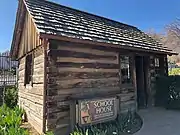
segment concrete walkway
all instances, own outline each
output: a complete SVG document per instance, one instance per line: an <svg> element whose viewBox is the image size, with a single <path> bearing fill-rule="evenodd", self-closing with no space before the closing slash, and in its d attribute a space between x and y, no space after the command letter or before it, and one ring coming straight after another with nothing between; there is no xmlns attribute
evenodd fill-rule
<svg viewBox="0 0 180 135"><path fill-rule="evenodd" d="M140 116L143 118L143 128L142 126L141 130L134 134L135 135L180 135L180 111L176 111L168 110L160 108L151 108L149 109L144 109L139 111Z"/></svg>

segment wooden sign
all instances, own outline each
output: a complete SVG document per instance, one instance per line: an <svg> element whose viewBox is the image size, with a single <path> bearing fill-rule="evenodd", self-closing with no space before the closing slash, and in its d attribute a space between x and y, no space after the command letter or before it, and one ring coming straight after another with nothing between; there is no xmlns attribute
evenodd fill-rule
<svg viewBox="0 0 180 135"><path fill-rule="evenodd" d="M100 99L84 100L80 100L78 106L78 121L79 125L85 125L101 123L107 121L113 120L116 119L117 115L117 99L115 98L103 98L105 99Z"/></svg>

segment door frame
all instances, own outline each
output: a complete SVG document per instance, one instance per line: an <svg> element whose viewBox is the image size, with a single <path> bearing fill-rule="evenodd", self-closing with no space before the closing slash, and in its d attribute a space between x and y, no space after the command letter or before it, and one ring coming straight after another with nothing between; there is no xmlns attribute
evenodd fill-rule
<svg viewBox="0 0 180 135"><path fill-rule="evenodd" d="M149 99L150 99L150 75L149 77L150 73L149 66L150 64L149 63L150 57L148 56L139 55L135 55L135 65L136 71L135 69L136 75L136 88L137 86L136 91L137 89L136 93L137 97L136 101L137 103L137 108L144 108L148 107L151 103ZM140 68L137 67L141 66L140 67ZM138 60L139 58L139 62Z"/></svg>

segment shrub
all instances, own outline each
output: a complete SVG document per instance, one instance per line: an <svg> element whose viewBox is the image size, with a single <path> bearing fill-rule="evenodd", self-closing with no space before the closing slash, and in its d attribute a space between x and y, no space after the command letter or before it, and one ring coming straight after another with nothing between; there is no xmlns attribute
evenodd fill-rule
<svg viewBox="0 0 180 135"><path fill-rule="evenodd" d="M28 131L20 127L20 126L22 122L22 116L24 112L23 110L18 107L14 107L14 109L12 109L8 107L4 103L4 105L0 107L0 134L3 135L28 135Z"/></svg>
<svg viewBox="0 0 180 135"><path fill-rule="evenodd" d="M180 76L165 76L167 77L160 76L162 77L158 77L156 83L156 87L155 87L156 89L155 102L157 106L163 106L169 109L180 109Z"/></svg>
<svg viewBox="0 0 180 135"><path fill-rule="evenodd" d="M156 89L155 98L155 105L157 106L161 106L166 107L167 105L169 93L169 87L171 83L171 79L169 77L165 76L158 76L155 83L155 91Z"/></svg>
<svg viewBox="0 0 180 135"><path fill-rule="evenodd" d="M88 126L84 127L80 127L77 125L74 132L69 135L117 135L132 134L136 132L141 128L143 123L141 118L140 117L137 113L133 113L129 111L127 114L122 114L118 116L116 120L108 122L95 125Z"/></svg>
<svg viewBox="0 0 180 135"><path fill-rule="evenodd" d="M7 87L4 92L4 102L8 107L12 108L16 106L17 105L18 97L18 93L17 88L13 87Z"/></svg>
<svg viewBox="0 0 180 135"><path fill-rule="evenodd" d="M180 75L180 68L173 68L169 71L169 75Z"/></svg>

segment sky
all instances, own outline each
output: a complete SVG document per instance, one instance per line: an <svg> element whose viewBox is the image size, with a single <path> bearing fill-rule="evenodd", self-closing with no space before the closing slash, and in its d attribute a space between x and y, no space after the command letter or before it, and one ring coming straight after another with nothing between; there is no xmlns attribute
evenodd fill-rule
<svg viewBox="0 0 180 135"><path fill-rule="evenodd" d="M81 10L95 14L115 20L121 22L138 27L140 29L146 32L150 30L151 29L155 30L157 32L163 32L166 25L172 22L177 18L180 18L180 10L179 6L180 4L180 0L51 0L51 1L64 5ZM18 0L0 0L0 52L10 49L13 34L15 22Z"/></svg>

